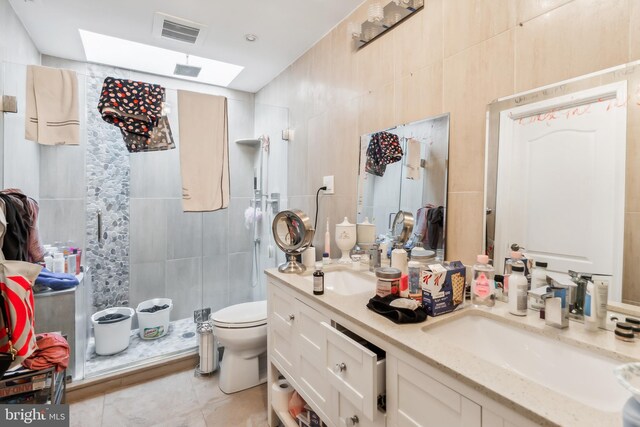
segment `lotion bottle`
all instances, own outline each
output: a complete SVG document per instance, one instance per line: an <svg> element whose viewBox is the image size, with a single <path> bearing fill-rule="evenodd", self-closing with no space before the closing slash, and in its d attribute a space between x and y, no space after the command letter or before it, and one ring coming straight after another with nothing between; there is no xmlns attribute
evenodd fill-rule
<svg viewBox="0 0 640 427"><path fill-rule="evenodd" d="M494 270L493 266L489 265L489 260L487 255L477 255L477 262L473 267L473 278L471 284L471 301L474 306L484 306L493 307L495 304L495 295Z"/></svg>
<svg viewBox="0 0 640 427"><path fill-rule="evenodd" d="M527 278L524 275L524 265L518 265L514 264L512 267L512 272L510 278L510 291L508 303L510 313L519 316L526 316L527 312L527 306L528 284Z"/></svg>
<svg viewBox="0 0 640 427"><path fill-rule="evenodd" d="M402 244L398 243L395 248L392 252L391 259L391 267L399 269L403 275L408 275L408 255L406 251L402 246Z"/></svg>

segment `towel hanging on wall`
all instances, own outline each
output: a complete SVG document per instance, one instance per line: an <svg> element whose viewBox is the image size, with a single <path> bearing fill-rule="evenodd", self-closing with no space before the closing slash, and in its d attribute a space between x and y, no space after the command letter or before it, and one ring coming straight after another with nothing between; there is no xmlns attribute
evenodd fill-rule
<svg viewBox="0 0 640 427"><path fill-rule="evenodd" d="M80 141L79 134L79 117L78 84L75 71L32 65L27 66L26 91L25 138L44 145L78 145Z"/></svg>
<svg viewBox="0 0 640 427"><path fill-rule="evenodd" d="M179 120L180 160L183 195L183 210L192 212L213 211L228 207L229 199L228 129L227 116L227 101L226 97L178 90L178 108Z"/></svg>
<svg viewBox="0 0 640 427"><path fill-rule="evenodd" d="M410 138L407 143L406 165L406 178L413 180L419 180L421 177L420 169L421 151L421 145L419 141L413 138Z"/></svg>

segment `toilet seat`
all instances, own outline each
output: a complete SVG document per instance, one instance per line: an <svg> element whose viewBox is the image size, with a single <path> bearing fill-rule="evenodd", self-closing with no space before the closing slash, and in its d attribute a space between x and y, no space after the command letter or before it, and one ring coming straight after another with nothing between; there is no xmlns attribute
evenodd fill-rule
<svg viewBox="0 0 640 427"><path fill-rule="evenodd" d="M214 326L222 328L250 328L265 325L267 322L267 310L266 301L259 301L255 302L243 303L224 308L210 315L210 320Z"/></svg>

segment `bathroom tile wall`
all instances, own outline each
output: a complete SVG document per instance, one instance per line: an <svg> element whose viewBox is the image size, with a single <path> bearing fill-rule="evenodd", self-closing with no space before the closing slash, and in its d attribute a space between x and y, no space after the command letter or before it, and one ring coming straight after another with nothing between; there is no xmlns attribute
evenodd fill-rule
<svg viewBox="0 0 640 427"><path fill-rule="evenodd" d="M483 189L486 105L497 98L631 61L640 59L640 27L636 24L640 9L637 1L560 0L544 1L425 0L425 9L363 49L353 51L347 28L349 22L363 22L370 0L364 3L320 41L256 94L257 101L291 108L291 126L296 132L289 151L289 205L314 212L314 196L323 175L336 175L336 195L321 197L320 217L330 216L333 225L345 215L355 219L359 135L391 126L447 112L451 113L448 237L447 257L471 263L482 248ZM627 247L631 247L629 235L640 228L633 213L639 213L636 192L627 198ZM640 148L636 148L640 127L631 130L628 163L640 157ZM640 285L625 287L625 299L640 302ZM639 263L625 263L625 277L640 277ZM321 226L315 244L322 241L325 229ZM628 175L627 183L640 180Z"/></svg>
<svg viewBox="0 0 640 427"><path fill-rule="evenodd" d="M7 0L0 0L0 95L19 96L18 114L8 114L0 113L0 184L2 188L13 187L19 188L35 199L39 199L39 170L40 160L37 143L24 140L24 103L25 81L24 67L28 64L40 64L41 56ZM30 173L23 173L26 169Z"/></svg>
<svg viewBox="0 0 640 427"><path fill-rule="evenodd" d="M244 209L249 206L249 198L252 194L255 152L243 152L233 140L254 137L254 100L252 94L168 78L127 71L116 72L105 67L91 65L95 74L114 73L161 84L166 87L170 123L178 149L165 152L126 154L126 161L115 162L127 176L127 205L117 209L118 220L125 220L129 243L107 248L110 255L112 249L122 256L120 285L114 290L99 285L105 281L94 274L94 311L109 305L124 304L134 307L143 300L159 297L168 297L174 300L173 319L191 317L194 309L205 306L216 310L235 302L254 300L250 281L244 277L250 264L252 246L249 231L244 228ZM177 97L177 88L228 96L231 186L231 196L229 209L206 213L182 213L179 160L179 132ZM46 213L41 220L42 234L50 240L84 239L85 211L90 210L85 201L88 182L84 171L86 144L85 136L78 152L72 147L42 147L41 156L47 159L40 182L45 198L41 204ZM90 74L87 64L43 56L44 65L76 69L82 76ZM104 228L113 231L113 222L103 218ZM93 113L97 101L87 104L87 111ZM86 236L92 236L96 230L89 226ZM90 212L86 217L93 225L94 215ZM63 184L56 186L50 182L52 177ZM85 97L81 96L81 111L85 106ZM116 148L125 148L119 138ZM122 183L124 179L113 179L114 183ZM110 144L110 139L103 139L103 144Z"/></svg>

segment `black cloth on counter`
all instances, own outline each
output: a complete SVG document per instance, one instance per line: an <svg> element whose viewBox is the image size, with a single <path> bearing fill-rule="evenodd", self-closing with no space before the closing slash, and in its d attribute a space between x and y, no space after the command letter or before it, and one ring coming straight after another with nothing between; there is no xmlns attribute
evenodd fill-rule
<svg viewBox="0 0 640 427"><path fill-rule="evenodd" d="M25 221L23 213L19 208L14 197L6 194L0 193L0 197L5 202L5 215L7 223L2 250L6 260L24 261L28 261L28 246L29 226ZM20 209L24 209L21 204Z"/></svg>
<svg viewBox="0 0 640 427"><path fill-rule="evenodd" d="M370 299L367 305L367 308L399 324L408 323L419 323L425 321L427 317L427 313L421 305L415 310L390 306L391 302L400 297L392 295L389 295L385 297L379 297L377 295Z"/></svg>
<svg viewBox="0 0 640 427"><path fill-rule="evenodd" d="M138 310L141 312L153 313L169 308L169 304L165 304L161 306L157 305L155 305L152 307L147 308Z"/></svg>

